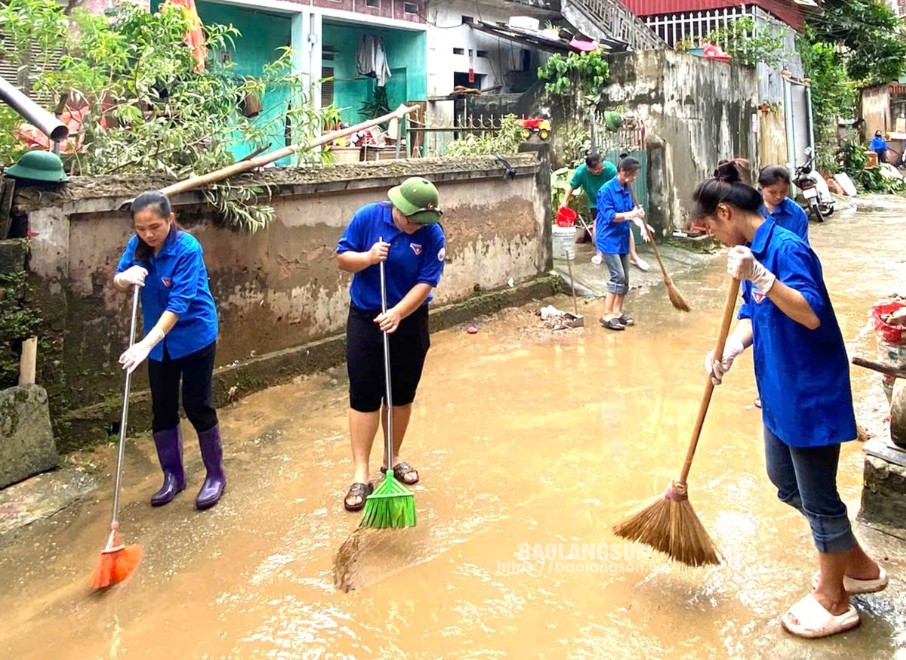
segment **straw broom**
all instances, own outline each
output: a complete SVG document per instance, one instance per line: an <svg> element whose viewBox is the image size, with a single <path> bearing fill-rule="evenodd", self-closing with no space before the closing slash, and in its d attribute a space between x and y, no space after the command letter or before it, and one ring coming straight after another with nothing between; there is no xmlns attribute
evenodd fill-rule
<svg viewBox="0 0 906 660"><path fill-rule="evenodd" d="M91 578L91 588L96 589L107 588L124 580L135 570L142 556L142 548L138 545L125 545L120 541L119 532L118 512L124 459L128 413L129 395L131 380L131 372L127 372L126 376L120 426L118 453L110 532L99 562ZM135 339L139 296L139 287L134 287L129 343L130 348L134 343Z"/></svg>
<svg viewBox="0 0 906 660"><path fill-rule="evenodd" d="M683 467L678 479L670 484L663 496L634 515L614 525L613 530L617 536L648 545L687 565L694 566L720 563L716 547L695 512L688 498L687 480L714 388L709 374ZM732 320L740 285L738 280L733 279L727 295L720 331L714 355L718 360L722 356Z"/></svg>
<svg viewBox="0 0 906 660"><path fill-rule="evenodd" d="M652 232L648 231L647 223L643 221L644 228L643 230L648 237L663 276L663 280L667 289L669 299L674 308L680 311L689 312L691 308L680 293L672 279L668 273L659 253L659 251ZM639 206L633 189L630 185L630 190L635 206Z"/></svg>

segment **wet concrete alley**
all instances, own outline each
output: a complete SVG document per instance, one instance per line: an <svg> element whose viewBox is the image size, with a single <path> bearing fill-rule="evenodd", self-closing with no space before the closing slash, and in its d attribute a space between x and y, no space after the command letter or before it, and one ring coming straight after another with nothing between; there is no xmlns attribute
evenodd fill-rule
<svg viewBox="0 0 906 660"><path fill-rule="evenodd" d="M782 630L777 618L807 591L816 562L806 521L777 500L765 473L750 351L741 358L715 394L690 478L691 501L725 558L722 566L692 570L669 564L663 556L613 537L609 525L661 492L681 466L704 382L702 359L713 343L726 291L723 257L676 281L694 311L683 316L671 308L662 284L631 292L626 303L638 326L613 334L596 325L604 302L579 303L588 328L551 332L534 313L545 303L571 309L566 296L476 321L480 332L471 336L459 328L435 334L403 457L420 471L422 482L414 489L419 526L375 535L352 592L333 589L333 555L360 519L343 511L341 499L351 480L343 368L249 396L221 412L228 486L221 504L206 513L195 512L192 499L204 476L193 432L185 429L189 490L165 508L153 509L146 502L161 480L148 434L129 441L121 527L126 541L143 545L145 558L130 580L104 594L91 594L87 582L106 538L115 447L106 447L73 459L99 469L100 490L59 514L31 525L0 544L0 658L110 658L156 656L256 658L360 657L393 654L415 657L757 657L906 658L906 545L859 525L857 532L893 576L887 592L853 599L864 622L854 632L815 643L794 639ZM874 358L874 339L866 324L870 304L906 283L903 247L905 200L877 198L857 212L838 211L826 224L809 227L850 352ZM883 426L883 395L877 374L852 370L859 423L874 433ZM862 485L862 451L856 442L846 444L840 470L840 491L855 517ZM376 474L381 456L376 448L371 463Z"/></svg>

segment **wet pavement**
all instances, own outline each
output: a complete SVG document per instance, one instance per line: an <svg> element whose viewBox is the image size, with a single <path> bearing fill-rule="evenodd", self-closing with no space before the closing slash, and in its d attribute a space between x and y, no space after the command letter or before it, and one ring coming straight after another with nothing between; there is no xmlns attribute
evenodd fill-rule
<svg viewBox="0 0 906 660"><path fill-rule="evenodd" d="M777 500L764 472L750 353L740 358L714 397L690 478L691 501L725 558L722 566L693 570L670 564L660 555L613 537L609 525L661 492L680 467L703 387L702 358L713 342L727 283L719 257L676 282L694 311L682 315L671 308L662 285L631 292L627 306L639 325L619 334L596 326L603 302L581 302L589 327L551 332L535 314L541 303L476 320L480 332L471 336L459 328L435 334L403 456L421 471L422 483L415 488L418 528L372 534L354 592L333 589L333 556L359 520L341 509L350 474L343 370L332 371L253 395L222 411L228 485L223 501L207 513L192 509L202 470L195 442L186 442L190 489L165 508L151 509L146 500L160 483L150 438L136 437L128 447L121 527L126 542L142 544L146 558L129 581L101 595L89 592L88 580L106 536L114 447L76 458L100 466L99 489L72 507L22 530L0 550L0 658L111 658L174 654L186 657L285 658L377 656L392 653L420 658L447 657L906 657L906 554L902 543L861 526L857 532L893 575L888 591L854 599L863 621L861 628L836 638L808 643L783 633L777 618L808 590L815 560L806 522ZM875 344L865 322L871 303L906 280L902 235L906 225L906 202L883 200L885 205L810 227L850 351L871 356ZM883 394L875 373L852 371L860 422L876 434L883 428ZM845 445L839 487L853 517L858 510L863 456L858 442ZM572 303L563 296L545 302L567 310Z"/></svg>

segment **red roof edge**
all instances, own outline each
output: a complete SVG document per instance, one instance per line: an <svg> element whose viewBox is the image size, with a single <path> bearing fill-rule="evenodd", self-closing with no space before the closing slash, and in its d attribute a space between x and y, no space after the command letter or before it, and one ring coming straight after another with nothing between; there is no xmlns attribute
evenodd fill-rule
<svg viewBox="0 0 906 660"><path fill-rule="evenodd" d="M802 8L791 0L752 0L748 2L744 2L729 0L620 0L634 15L639 17L704 11L734 7L742 4L758 6L764 10L795 29L800 29L805 26Z"/></svg>

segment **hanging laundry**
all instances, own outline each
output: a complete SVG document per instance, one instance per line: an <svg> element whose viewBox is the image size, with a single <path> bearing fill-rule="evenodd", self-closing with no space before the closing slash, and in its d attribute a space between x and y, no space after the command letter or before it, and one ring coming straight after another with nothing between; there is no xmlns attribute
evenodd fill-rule
<svg viewBox="0 0 906 660"><path fill-rule="evenodd" d="M378 87L384 87L391 76L390 69L387 60L383 38L367 34L362 36L359 42L356 59L358 74L368 76L376 79Z"/></svg>

